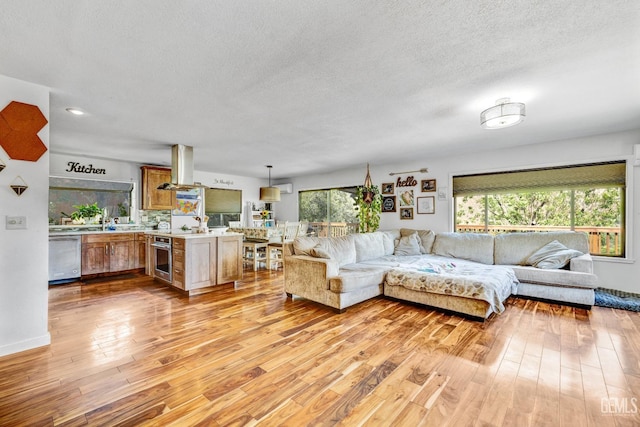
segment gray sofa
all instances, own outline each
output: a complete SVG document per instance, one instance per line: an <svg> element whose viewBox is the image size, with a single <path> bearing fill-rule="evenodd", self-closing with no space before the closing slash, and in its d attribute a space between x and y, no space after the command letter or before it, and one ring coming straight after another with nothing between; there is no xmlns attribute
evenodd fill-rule
<svg viewBox="0 0 640 427"><path fill-rule="evenodd" d="M497 235L466 233L434 233L428 230L399 229L331 238L299 237L285 250L284 284L286 295L302 297L331 307L338 311L379 295L428 305L484 319L501 310L501 302L512 294L590 307L594 302L594 290L597 285L586 234L573 232L512 233ZM477 288L476 270L489 276L495 272L504 275L515 274L513 286L507 289L503 288L485 300L471 292L457 294L446 288L443 282L451 283L450 277L458 278L460 283ZM424 286L424 277L437 279L449 273L449 267L460 269L472 276L451 276L434 285ZM552 268L564 263L568 264L563 268Z"/></svg>

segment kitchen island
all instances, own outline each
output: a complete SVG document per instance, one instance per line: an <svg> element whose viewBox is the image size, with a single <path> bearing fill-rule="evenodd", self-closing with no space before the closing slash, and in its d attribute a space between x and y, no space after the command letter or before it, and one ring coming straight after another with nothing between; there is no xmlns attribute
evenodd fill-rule
<svg viewBox="0 0 640 427"><path fill-rule="evenodd" d="M190 295L194 295L212 291L216 285L234 282L242 278L242 246L243 234L234 232L216 233L198 233L175 231L152 231L146 232L150 264L147 270L154 278L168 284Z"/></svg>

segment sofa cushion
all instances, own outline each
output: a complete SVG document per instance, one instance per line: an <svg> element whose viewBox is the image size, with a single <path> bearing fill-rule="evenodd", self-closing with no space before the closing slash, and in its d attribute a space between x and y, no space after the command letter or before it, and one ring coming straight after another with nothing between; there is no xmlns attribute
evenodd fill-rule
<svg viewBox="0 0 640 427"><path fill-rule="evenodd" d="M356 250L356 262L360 262L385 256L389 245L393 245L393 242L390 236L380 232L375 232L371 233L361 233L352 235Z"/></svg>
<svg viewBox="0 0 640 427"><path fill-rule="evenodd" d="M413 233L417 233L420 241L420 250L422 254L428 254L432 252L433 245L435 240L435 233L431 230L417 230L405 228L400 228L400 235L403 236L409 235Z"/></svg>
<svg viewBox="0 0 640 427"><path fill-rule="evenodd" d="M510 266L513 270L520 282L525 283L533 283L550 286L554 286L571 287L593 289L597 287L597 276L593 274L577 272L561 269L546 270L537 268L532 266Z"/></svg>
<svg viewBox="0 0 640 427"><path fill-rule="evenodd" d="M295 239L293 243L293 249L295 255L311 255L310 250L317 246L320 242L322 238L311 236L300 236Z"/></svg>
<svg viewBox="0 0 640 427"><path fill-rule="evenodd" d="M447 232L445 233L437 233L433 247L433 253L437 255L446 256L470 260L486 264L493 264L494 256L494 238L491 234L471 233L462 233Z"/></svg>
<svg viewBox="0 0 640 427"><path fill-rule="evenodd" d="M384 248L385 252L384 254L385 256L389 255L393 255L395 249L396 241L399 240L399 233L396 229L395 232L391 231L382 231L383 237Z"/></svg>
<svg viewBox="0 0 640 427"><path fill-rule="evenodd" d="M543 269L558 269L567 265L571 259L583 255L582 252L573 249L569 249L556 240L554 240L536 251L527 259L526 264Z"/></svg>
<svg viewBox="0 0 640 427"><path fill-rule="evenodd" d="M394 251L394 255L405 256L417 255L421 255L419 238L417 233L415 231L414 233L401 237Z"/></svg>
<svg viewBox="0 0 640 427"><path fill-rule="evenodd" d="M349 264L341 267L338 276L329 279L329 289L334 292L339 293L351 292L360 289L381 284L384 280L385 275L389 268L384 267L360 264Z"/></svg>
<svg viewBox="0 0 640 427"><path fill-rule="evenodd" d="M316 256L324 259L328 253L330 259L337 261L340 266L356 262L356 251L353 235L325 238L305 236L299 237L294 240L294 251L296 255L307 255L316 257L314 254L323 256Z"/></svg>
<svg viewBox="0 0 640 427"><path fill-rule="evenodd" d="M536 232L508 233L500 234L495 237L495 263L507 265L525 265L528 258L535 252L543 246L550 242L556 240L568 248L580 251L585 254L589 254L589 244L587 234L582 232L563 231L559 232Z"/></svg>

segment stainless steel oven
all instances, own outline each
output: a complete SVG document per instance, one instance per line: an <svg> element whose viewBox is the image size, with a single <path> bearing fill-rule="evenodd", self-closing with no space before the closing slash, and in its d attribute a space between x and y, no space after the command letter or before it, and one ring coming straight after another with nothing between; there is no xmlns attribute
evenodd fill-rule
<svg viewBox="0 0 640 427"><path fill-rule="evenodd" d="M164 280L170 283L172 280L172 239L169 237L155 236L152 244L153 252L153 264L154 276Z"/></svg>

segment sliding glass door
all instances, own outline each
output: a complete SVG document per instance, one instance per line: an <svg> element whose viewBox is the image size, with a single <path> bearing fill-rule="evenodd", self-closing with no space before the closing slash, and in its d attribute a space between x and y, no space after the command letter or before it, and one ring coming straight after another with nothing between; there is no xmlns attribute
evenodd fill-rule
<svg viewBox="0 0 640 427"><path fill-rule="evenodd" d="M302 191L299 194L299 220L309 222L309 232L321 237L334 236L341 236L358 232L357 210L355 202L356 186L330 189Z"/></svg>

